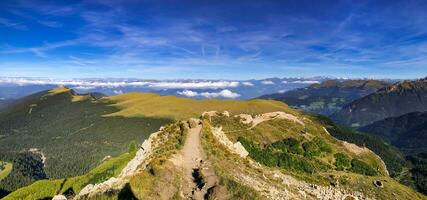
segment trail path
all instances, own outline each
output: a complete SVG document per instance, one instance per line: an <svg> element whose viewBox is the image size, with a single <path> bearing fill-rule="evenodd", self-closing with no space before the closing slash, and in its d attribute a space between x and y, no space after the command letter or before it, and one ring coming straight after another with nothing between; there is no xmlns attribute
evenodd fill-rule
<svg viewBox="0 0 427 200"><path fill-rule="evenodd" d="M208 190L216 186L218 182L218 179L213 170L206 161L206 156L201 145L201 134L202 126L199 120L195 119L191 119L196 122L196 126L189 129L184 146L181 153L182 154L184 174L185 174L183 188L183 193L186 198L191 199L200 200L205 199L205 196L208 195Z"/></svg>

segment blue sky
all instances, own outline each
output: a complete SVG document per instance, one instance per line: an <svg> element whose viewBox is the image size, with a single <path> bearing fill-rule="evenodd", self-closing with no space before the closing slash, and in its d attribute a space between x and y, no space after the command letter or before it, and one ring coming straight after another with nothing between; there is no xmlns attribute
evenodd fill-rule
<svg viewBox="0 0 427 200"><path fill-rule="evenodd" d="M84 78L127 77L147 79L205 78L212 79L243 79L273 77L299 77L322 76L386 78L416 78L427 76L427 1L358 1L306 1L300 0L290 1L239 1L235 0L221 1L165 1L105 0L72 1L2 0L0 3L0 76L48 77L53 78Z"/></svg>

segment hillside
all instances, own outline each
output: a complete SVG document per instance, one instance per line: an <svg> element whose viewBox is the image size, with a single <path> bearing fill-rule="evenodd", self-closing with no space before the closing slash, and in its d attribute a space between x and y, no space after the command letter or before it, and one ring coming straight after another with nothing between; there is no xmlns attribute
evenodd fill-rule
<svg viewBox="0 0 427 200"><path fill-rule="evenodd" d="M425 197L409 188L400 184L388 176L388 171L395 169L392 159L399 159L399 154L379 140L341 128L325 118L290 109L285 106L282 111L263 113L259 110L257 115L250 115L244 112L203 112L201 119L189 119L171 123L150 136L140 148L134 148L137 152L132 151L105 163L85 175L72 178L40 181L12 193L4 199L35 199L50 198L56 195L61 195L76 199L259 199L364 199L368 198L381 199L425 199ZM374 151L336 138L345 138L357 144L362 143ZM134 111L135 116L153 114L154 111L140 110L139 115ZM185 110L181 110L173 116L178 117L190 114ZM163 110L156 112L164 115L171 108L166 106ZM254 110L253 103L244 109ZM385 165L377 154L384 157ZM138 109L142 104L133 103ZM162 101L162 97L157 97L157 102ZM133 110L130 104L125 108ZM225 107L221 104L217 110ZM115 172L109 174L107 169Z"/></svg>
<svg viewBox="0 0 427 200"><path fill-rule="evenodd" d="M42 92L21 99L0 113L0 160L13 163L13 168L11 173L0 181L0 191L3 195L38 180L48 178L62 178L80 175L86 173L101 163L103 159L109 156L117 156L127 151L129 145L132 141L138 143L145 139L161 126L171 122L172 119L143 117L136 118L114 117L103 117L107 114L120 111L119 110L97 100L91 95L77 95L72 90L65 88L60 88Z"/></svg>
<svg viewBox="0 0 427 200"><path fill-rule="evenodd" d="M308 87L291 90L283 93L277 93L258 97L261 99L271 99L281 101L286 103L290 106L307 111L324 115L329 115L340 109L347 104L355 100L377 91L379 89L389 85L388 83L382 81L372 80L347 80L345 81L331 80L320 83L313 84Z"/></svg>
<svg viewBox="0 0 427 200"><path fill-rule="evenodd" d="M78 95L66 88L59 88L25 98L1 114L8 117L1 124L11 131L0 141L15 145L2 145L10 148L0 160L12 161L14 170L0 183L7 186L11 180L30 180L26 184L37 181L10 194L4 199L48 199L60 194L73 199L220 199L224 198L239 199L319 199L370 198L385 199L398 198L424 199L422 195L390 178L400 174L404 167L404 160L399 153L376 138L356 133L338 126L327 119L290 108L284 103L268 100L235 101L221 100L197 100L143 93L133 93L110 97L103 97L98 100L91 95ZM76 171L68 166L82 166L92 163L86 170ZM132 141L141 141L145 138L144 143L138 149ZM53 162L58 154L64 159ZM29 150L16 152L12 148ZM23 122L26 126L20 127L16 125ZM19 140L19 138L30 138L30 140ZM112 158L102 159L110 154ZM78 125L82 127L70 130ZM91 155L89 159L83 155Z"/></svg>
<svg viewBox="0 0 427 200"><path fill-rule="evenodd" d="M102 101L112 105L121 110L106 116L113 116L136 117L140 116L155 117L165 117L179 120L182 119L187 119L193 117L198 117L202 113L207 110L225 111L226 110L232 113L242 113L257 114L266 112L290 110L286 104L277 101L265 100L251 100L247 101L235 100L206 99L200 100L171 96L162 96L152 93L126 93L126 94L103 98Z"/></svg>
<svg viewBox="0 0 427 200"><path fill-rule="evenodd" d="M373 123L369 125L360 128L359 130L378 136L382 138L386 141L395 146L401 148L408 148L412 149L417 148L426 148L427 136L427 112L414 112L395 117L387 118Z"/></svg>
<svg viewBox="0 0 427 200"><path fill-rule="evenodd" d="M381 89L374 93L356 100L350 103L332 115L331 118L338 122L349 126L358 127L365 126L379 120L386 119L384 118L399 116L407 113L419 111L427 111L427 78L423 79L409 81L405 81L394 84Z"/></svg>
<svg viewBox="0 0 427 200"><path fill-rule="evenodd" d="M9 104L13 101L12 100L4 99L5 98L0 98L0 110L4 108Z"/></svg>
<svg viewBox="0 0 427 200"><path fill-rule="evenodd" d="M406 155L406 159L412 164L412 168L410 169L411 175L411 180L419 190L425 194L427 194L427 149L426 145L427 139L427 112L415 112L395 117L387 118L383 120L377 121L367 126L359 128L360 130L380 137L391 144L401 149Z"/></svg>
<svg viewBox="0 0 427 200"><path fill-rule="evenodd" d="M254 114L276 110L284 110L288 109L286 105L280 102L259 100L250 101L218 100L197 100L167 96L161 96L149 93L133 93L110 97L97 93L77 94L72 90L65 88L58 88L28 96L16 101L13 105L0 112L0 159L14 164L13 170L7 177L0 182L0 192L4 195L37 180L48 178L62 178L80 175L86 173L95 167L105 158L119 155L127 150L129 143L134 142L139 143L160 127L175 120L199 116L204 109L221 110L227 109L236 112L246 112Z"/></svg>

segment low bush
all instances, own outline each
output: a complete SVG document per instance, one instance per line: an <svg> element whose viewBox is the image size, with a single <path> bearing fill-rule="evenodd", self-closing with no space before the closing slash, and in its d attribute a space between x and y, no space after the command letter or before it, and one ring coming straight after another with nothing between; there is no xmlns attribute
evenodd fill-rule
<svg viewBox="0 0 427 200"><path fill-rule="evenodd" d="M296 154L303 154L303 150L300 145L300 142L294 138L287 138L287 139L277 142L273 143L271 146L277 149L279 149L283 152L291 153Z"/></svg>
<svg viewBox="0 0 427 200"><path fill-rule="evenodd" d="M302 145L305 152L304 151L304 156L311 158L312 157L319 156L321 152L318 146L312 141L309 141L302 144Z"/></svg>
<svg viewBox="0 0 427 200"><path fill-rule="evenodd" d="M282 153L279 155L279 159L278 166L282 168L288 169L292 169L309 173L313 173L315 170L313 164L307 161L303 158L301 158L298 156L293 155L288 153Z"/></svg>
<svg viewBox="0 0 427 200"><path fill-rule="evenodd" d="M332 153L332 149L330 145L328 144L322 139L318 137L315 137L312 141L318 146L320 151L326 153Z"/></svg>
<svg viewBox="0 0 427 200"><path fill-rule="evenodd" d="M278 167L300 171L308 173L314 173L315 169L314 165L310 161L303 157L297 154L289 153L293 150L298 153L302 153L298 141L295 142L294 139L282 141L277 143L274 145L269 145L263 149L259 147L255 144L244 138L240 137L239 140L245 148L249 153L250 157L264 165L271 167ZM296 150L299 148L300 150ZM275 145L277 148L276 150Z"/></svg>
<svg viewBox="0 0 427 200"><path fill-rule="evenodd" d="M351 166L351 158L345 154L341 153L337 153L334 155L335 159L335 165L337 170L341 171L349 169Z"/></svg>
<svg viewBox="0 0 427 200"><path fill-rule="evenodd" d="M376 170L366 163L362 161L355 159L354 158L351 162L351 166L350 170L356 173L362 174L370 176L374 176L378 174L378 172Z"/></svg>

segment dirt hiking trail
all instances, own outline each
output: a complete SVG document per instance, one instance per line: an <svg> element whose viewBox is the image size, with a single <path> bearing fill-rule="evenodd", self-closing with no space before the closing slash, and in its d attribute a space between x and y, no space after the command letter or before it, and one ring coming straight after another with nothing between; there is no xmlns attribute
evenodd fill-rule
<svg viewBox="0 0 427 200"><path fill-rule="evenodd" d="M201 145L201 141L202 125L201 121L197 119L190 119L189 124L188 122L189 129L183 149L181 150L183 170L184 170L184 180L182 191L185 198L190 199L199 200L206 199L211 196L215 188L218 184L219 180L212 168L206 160L206 156ZM224 199L222 198L215 198L218 199Z"/></svg>

